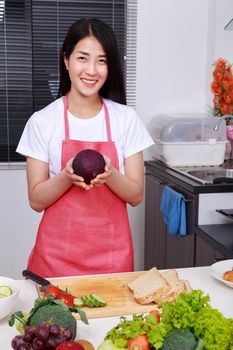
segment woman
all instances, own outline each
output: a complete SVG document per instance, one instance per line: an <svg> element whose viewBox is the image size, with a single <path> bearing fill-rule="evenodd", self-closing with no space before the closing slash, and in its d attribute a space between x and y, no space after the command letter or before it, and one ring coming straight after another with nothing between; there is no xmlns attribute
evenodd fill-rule
<svg viewBox="0 0 233 350"><path fill-rule="evenodd" d="M115 37L113 31L108 25L97 19L81 19L73 24L69 29L62 48L60 62L60 77L59 98L40 111L34 113L28 121L16 151L27 157L27 175L29 202L33 209L40 212L45 210L40 224L35 244L28 261L28 269L45 277L133 271L133 250L126 203L135 206L140 203L143 197L144 178L142 150L152 145L153 141L133 109L125 105L125 95L122 71ZM106 165L104 173L96 176L89 185L85 183L83 178L73 173L72 160L79 151L90 148L99 151L104 157Z"/></svg>

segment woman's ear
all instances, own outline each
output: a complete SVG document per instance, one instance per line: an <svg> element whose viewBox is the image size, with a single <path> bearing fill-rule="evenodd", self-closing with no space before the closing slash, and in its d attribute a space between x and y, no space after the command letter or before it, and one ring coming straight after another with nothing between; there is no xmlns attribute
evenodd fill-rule
<svg viewBox="0 0 233 350"><path fill-rule="evenodd" d="M66 57L64 53L64 63L67 70L68 70L68 63L69 63L67 58Z"/></svg>

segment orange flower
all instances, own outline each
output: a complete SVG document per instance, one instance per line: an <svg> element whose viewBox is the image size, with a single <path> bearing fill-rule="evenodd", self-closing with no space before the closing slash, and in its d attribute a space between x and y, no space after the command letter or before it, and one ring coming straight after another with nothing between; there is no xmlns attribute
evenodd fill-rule
<svg viewBox="0 0 233 350"><path fill-rule="evenodd" d="M218 116L222 116L228 114L233 114L233 76L231 66L228 61L220 57L215 63L215 67L213 73L212 72L213 80L211 83L211 91L214 95L213 102L213 109L214 115Z"/></svg>

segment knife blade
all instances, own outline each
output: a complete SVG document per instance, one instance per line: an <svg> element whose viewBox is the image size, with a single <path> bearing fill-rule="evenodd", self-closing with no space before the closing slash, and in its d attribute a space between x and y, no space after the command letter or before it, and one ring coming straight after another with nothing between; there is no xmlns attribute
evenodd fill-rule
<svg viewBox="0 0 233 350"><path fill-rule="evenodd" d="M60 293L64 294L68 294L72 296L75 300L76 297L66 289L66 290L61 289L60 287L56 286L53 284L48 280L36 274L29 270L23 270L22 273L23 276L30 279L36 283L42 286L41 289L41 291L46 291L47 288L51 286L54 286L60 290Z"/></svg>

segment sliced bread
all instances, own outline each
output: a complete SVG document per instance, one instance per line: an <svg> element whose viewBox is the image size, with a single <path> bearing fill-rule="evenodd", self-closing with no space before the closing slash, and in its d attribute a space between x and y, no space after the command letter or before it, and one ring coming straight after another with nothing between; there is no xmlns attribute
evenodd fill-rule
<svg viewBox="0 0 233 350"><path fill-rule="evenodd" d="M180 280L176 269L172 269L160 272L156 267L153 267L128 284L128 288L133 292L136 301L141 304L147 304L153 302L157 304L165 301L172 302L175 300L180 293L189 293L192 289L190 283L186 280Z"/></svg>
<svg viewBox="0 0 233 350"><path fill-rule="evenodd" d="M169 290L162 294L159 294L155 295L154 302L158 304L165 301L169 302L173 302L177 297L180 293L184 293L185 291L185 284L183 281L179 280L174 283L175 284L170 285Z"/></svg>
<svg viewBox="0 0 233 350"><path fill-rule="evenodd" d="M172 285L178 281L179 279L177 271L175 269L172 269L168 270L161 272L162 275L170 285Z"/></svg>
<svg viewBox="0 0 233 350"><path fill-rule="evenodd" d="M153 268L149 270L140 276L130 283L129 282L128 287L134 294L135 300L141 304L149 304L147 303L153 302L156 294L162 294L166 292L169 288L169 284L156 267L153 267Z"/></svg>

